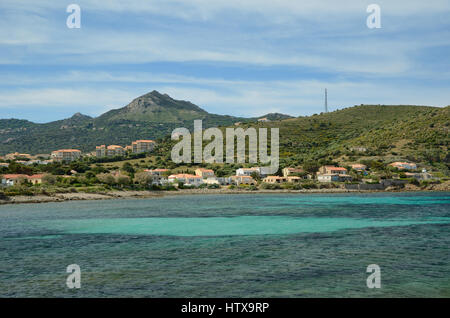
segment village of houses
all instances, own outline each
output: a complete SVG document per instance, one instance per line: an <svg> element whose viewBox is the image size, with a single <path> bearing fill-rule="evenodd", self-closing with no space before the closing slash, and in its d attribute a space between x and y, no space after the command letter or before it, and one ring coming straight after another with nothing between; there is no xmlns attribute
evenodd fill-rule
<svg viewBox="0 0 450 318"><path fill-rule="evenodd" d="M341 184L342 188L357 190L383 190L389 186L394 185L405 184L407 181L396 178L374 182L370 179L364 179L364 176L369 175L367 166L355 162L346 168L328 165L320 167L316 173L307 173L300 167L285 167L281 169L282 175L268 175L265 167L253 167L236 169L234 175L222 177L217 177L213 169L199 168L195 169L195 174L183 173L171 174L170 170L163 167L155 169L144 169L143 172L149 175L149 185L183 187L197 187L248 186L266 185L269 190L271 185L294 184L301 184L308 180L317 184ZM29 154L13 153L0 157L0 167L8 167L10 163L14 162L28 166L33 165L46 165L54 162L67 163L74 162L82 158L82 151L75 149L62 149L53 151L50 155L37 155L33 156ZM138 154L143 153L151 153L156 144L153 140L135 140L131 145L124 147L116 145L107 146L103 145L96 147L95 151L85 154L85 156L108 157L123 156L128 153ZM415 163L409 162L392 162L389 166L402 173L404 178L419 180L431 180L435 178L424 169L420 171ZM1 187L9 187L24 181L37 186L43 182L45 174L37 174L31 175L6 173L1 176ZM347 168L351 168L353 175L358 174L363 177L355 183ZM74 175L78 171L71 171Z"/></svg>

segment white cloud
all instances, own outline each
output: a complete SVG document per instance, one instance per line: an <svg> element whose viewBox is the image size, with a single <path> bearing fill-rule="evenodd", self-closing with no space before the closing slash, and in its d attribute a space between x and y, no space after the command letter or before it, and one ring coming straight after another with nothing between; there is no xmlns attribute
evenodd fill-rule
<svg viewBox="0 0 450 318"><path fill-rule="evenodd" d="M422 104L443 105L448 98L448 92L439 87L417 84L419 80L428 79L448 81L450 73L444 69L438 72L427 64L429 60L425 50L450 46L450 35L447 18L450 7L447 0L437 0L426 2L419 0L377 1L382 7L383 28L374 32L365 27L366 6L373 1L353 1L235 0L220 1L214 0L92 1L78 0L82 10L82 29L69 31L65 26L65 3L50 0L32 1L19 1L3 0L0 4L0 63L40 66L56 65L74 69L78 66L94 66L101 71L44 72L40 75L25 77L19 73L4 71L0 79L0 108L41 107L66 107L97 115L106 110L123 106L135 97L155 88L168 93L175 98L190 100L212 112L251 116L276 111L298 115L322 111L323 87L329 87L330 103L336 107L362 103ZM295 79L279 81L272 80L250 81L174 74L114 71L116 64L141 64L151 62L200 62L205 64L256 67L306 68L310 72L329 73L334 80L301 80L304 76L300 72ZM116 91L110 87L109 83L121 83ZM444 57L439 64L447 65L449 60ZM397 82L382 82L386 79L401 79Z"/></svg>
<svg viewBox="0 0 450 318"><path fill-rule="evenodd" d="M123 106L136 96L137 92L124 91L107 89L100 90L80 88L82 89L58 88L47 88L43 89L19 89L11 91L4 91L0 93L0 108L5 109L10 109L16 112L22 107L38 109L42 107L49 108L70 108L74 107L80 111L96 115L113 108L117 108Z"/></svg>
<svg viewBox="0 0 450 318"><path fill-rule="evenodd" d="M448 104L447 93L438 87L423 87L393 86L388 83L378 83L363 81L354 82L346 81L335 82L312 80L272 81L240 80L236 81L217 78L198 78L167 74L153 75L144 73L136 74L132 83L139 83L138 87L123 85L117 91L109 88L111 82L129 80L133 74L111 74L103 72L86 73L80 72L73 72L60 78L69 78L68 82L58 83L64 85L70 85L70 79L89 79L97 83L90 85L95 88L82 88L78 89L64 88L25 89L0 92L0 108L16 110L22 107L71 109L75 112L79 111L96 116L108 110L125 106L133 99L154 89L167 93L175 99L188 100L212 113L240 116L259 116L269 112L280 112L295 115L308 115L323 111L323 89L328 87L330 110L351 106L355 104L379 104L381 99L383 104L407 104L441 106Z"/></svg>
<svg viewBox="0 0 450 318"><path fill-rule="evenodd" d="M293 1L289 0L275 1L250 0L246 1L229 0L225 1L198 0L130 1L125 4L121 1L111 0L107 1L79 1L82 8L90 18L80 30L68 30L64 24L66 14L62 4L55 5L54 1L33 2L25 1L17 5L15 1L0 5L8 8L0 25L0 43L9 48L14 45L28 45L29 47L17 56L15 51L4 50L0 55L0 60L23 63L70 64L142 63L166 61L175 62L193 62L238 63L267 66L276 65L303 66L328 71L361 73L379 75L397 74L411 71L415 66L415 61L410 57L410 52L437 45L450 45L450 38L441 32L434 36L422 36L419 40L414 38L414 34L391 37L382 36L394 31L387 26L375 36L365 26L365 3L360 1ZM436 12L441 13L449 10L448 2L438 0L428 3L413 1L380 2L389 14L404 16L420 13L431 18ZM115 14L118 19L123 12L140 16L134 27L114 28L99 24L91 19L96 15ZM206 24L176 22L164 25L162 21L148 25L141 16L145 13L178 18L189 16L191 20L209 20ZM293 25L289 23L271 27L270 21L284 21L283 16L293 17ZM228 26L222 19L233 17L229 10L244 15L238 20L230 21ZM60 17L45 17L46 8L47 15L61 9ZM415 26L411 21L399 19L408 27ZM261 22L259 15L264 17Z"/></svg>

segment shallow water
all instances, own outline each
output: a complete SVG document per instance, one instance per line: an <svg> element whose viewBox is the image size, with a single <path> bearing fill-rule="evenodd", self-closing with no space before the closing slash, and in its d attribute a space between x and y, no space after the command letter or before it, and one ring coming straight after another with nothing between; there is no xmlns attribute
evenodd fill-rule
<svg viewBox="0 0 450 318"><path fill-rule="evenodd" d="M450 297L450 193L402 193L398 194L294 194L198 195L129 200L91 201L0 206L0 296L7 297L31 296L54 297L327 297ZM82 289L70 290L65 285L67 265L74 263L80 265L82 273ZM369 264L379 264L382 274L382 288L375 290L366 288L366 269Z"/></svg>

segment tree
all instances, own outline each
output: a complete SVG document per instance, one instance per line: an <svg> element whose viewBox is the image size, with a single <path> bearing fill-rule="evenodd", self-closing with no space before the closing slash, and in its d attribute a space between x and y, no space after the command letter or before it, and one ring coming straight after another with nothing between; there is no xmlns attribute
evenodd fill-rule
<svg viewBox="0 0 450 318"><path fill-rule="evenodd" d="M57 179L54 175L49 174L46 174L42 177L42 181L44 184L53 185L56 183Z"/></svg>
<svg viewBox="0 0 450 318"><path fill-rule="evenodd" d="M116 182L115 178L110 174L106 173L101 173L103 174L99 174L96 176L99 181L106 184L111 185L115 184Z"/></svg>
<svg viewBox="0 0 450 318"><path fill-rule="evenodd" d="M127 162L123 164L122 169L128 173L130 174L134 174L135 172L135 170L132 165L128 162Z"/></svg>
<svg viewBox="0 0 450 318"><path fill-rule="evenodd" d="M153 178L149 173L145 172L138 172L140 173L136 173L133 180L142 186L147 186L152 183L153 179Z"/></svg>
<svg viewBox="0 0 450 318"><path fill-rule="evenodd" d="M310 162L305 162L303 165L303 169L308 172L310 173L314 173L318 171L320 166L318 166L320 165L316 162L308 161Z"/></svg>
<svg viewBox="0 0 450 318"><path fill-rule="evenodd" d="M252 172L250 176L256 181L260 181L261 179L260 174L256 172Z"/></svg>
<svg viewBox="0 0 450 318"><path fill-rule="evenodd" d="M128 176L121 174L120 174L116 176L116 179L117 185L118 183L121 187L132 184L131 183L131 178Z"/></svg>

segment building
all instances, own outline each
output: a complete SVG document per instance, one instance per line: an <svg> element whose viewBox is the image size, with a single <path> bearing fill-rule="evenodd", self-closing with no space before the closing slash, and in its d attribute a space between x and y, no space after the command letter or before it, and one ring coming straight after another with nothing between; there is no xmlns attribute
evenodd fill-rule
<svg viewBox="0 0 450 318"><path fill-rule="evenodd" d="M44 175L45 174L37 174L27 177L28 181L33 184L40 184L42 183L42 179Z"/></svg>
<svg viewBox="0 0 450 318"><path fill-rule="evenodd" d="M251 176L253 172L254 173L257 173L259 176L260 172L258 168L240 168L236 170L236 176Z"/></svg>
<svg viewBox="0 0 450 318"><path fill-rule="evenodd" d="M207 184L208 185L213 185L215 184L220 185L220 183L218 179L214 177L209 177L205 179L203 179L203 182Z"/></svg>
<svg viewBox="0 0 450 318"><path fill-rule="evenodd" d="M347 174L347 170L346 168L331 166L323 166L319 168L319 173L322 174Z"/></svg>
<svg viewBox="0 0 450 318"><path fill-rule="evenodd" d="M367 148L363 147L354 147L350 148L351 151L360 152L366 152L367 150Z"/></svg>
<svg viewBox="0 0 450 318"><path fill-rule="evenodd" d="M318 174L317 176L317 180L320 182L340 182L351 181L352 179L353 178L349 175L345 174L339 174L336 173L332 174Z"/></svg>
<svg viewBox="0 0 450 318"><path fill-rule="evenodd" d="M258 119L258 122L270 122L270 120L266 117Z"/></svg>
<svg viewBox="0 0 450 318"><path fill-rule="evenodd" d="M100 146L96 146L96 154L95 152L96 157L105 157L106 155L106 145L102 145Z"/></svg>
<svg viewBox="0 0 450 318"><path fill-rule="evenodd" d="M174 174L176 175L171 175L168 177L168 181L172 183L175 183L180 182L188 186L198 186L202 184L203 183L203 179L199 176L188 174Z"/></svg>
<svg viewBox="0 0 450 318"><path fill-rule="evenodd" d="M26 161L22 164L30 166L31 165L35 164L42 165L46 165L51 163L53 161L49 160L44 160L34 159L36 160L32 160ZM16 162L18 162L17 160Z"/></svg>
<svg viewBox="0 0 450 318"><path fill-rule="evenodd" d="M211 169L210 169L199 168L195 170L195 174L198 176L202 177L204 179L210 178L214 178L215 176L214 171Z"/></svg>
<svg viewBox="0 0 450 318"><path fill-rule="evenodd" d="M266 183L270 183L274 184L278 183L279 184L287 182L287 178L286 177L274 176L268 176L262 180L264 181L262 182Z"/></svg>
<svg viewBox="0 0 450 318"><path fill-rule="evenodd" d="M169 170L167 169L152 169L154 170L145 169L144 171L149 173L150 175L158 177L163 177L164 175L165 174L169 172Z"/></svg>
<svg viewBox="0 0 450 318"><path fill-rule="evenodd" d="M132 141L131 149L133 153L138 153L151 152L154 148L156 144L153 140L137 140L133 142Z"/></svg>
<svg viewBox="0 0 450 318"><path fill-rule="evenodd" d="M1 182L3 186L12 186L18 183L22 180L26 180L28 176L24 174L6 174L1 176L2 178Z"/></svg>
<svg viewBox="0 0 450 318"><path fill-rule="evenodd" d="M318 174L317 176L317 180L320 182L338 182L339 180L339 175L337 174Z"/></svg>
<svg viewBox="0 0 450 318"><path fill-rule="evenodd" d="M231 177L233 183L237 185L242 185L240 184L249 185L256 185L256 181L250 176L244 175L237 175Z"/></svg>
<svg viewBox="0 0 450 318"><path fill-rule="evenodd" d="M9 167L9 163L0 163L0 167Z"/></svg>
<svg viewBox="0 0 450 318"><path fill-rule="evenodd" d="M81 151L76 149L62 149L51 152L51 156L54 161L61 162L69 162L77 160L82 157L81 156Z"/></svg>
<svg viewBox="0 0 450 318"><path fill-rule="evenodd" d="M236 175L239 176L250 176L254 173L258 174L259 176L264 177L268 175L271 171L271 167L252 167L250 168L240 168L236 170Z"/></svg>
<svg viewBox="0 0 450 318"><path fill-rule="evenodd" d="M264 177L270 174L271 173L273 173L270 166L266 166L268 167L252 167L252 169L257 169L258 172L261 177Z"/></svg>
<svg viewBox="0 0 450 318"><path fill-rule="evenodd" d="M262 182L267 183L277 184L286 183L299 183L302 179L301 177L295 176L279 177L281 176L268 176L262 180L264 181Z"/></svg>
<svg viewBox="0 0 450 318"><path fill-rule="evenodd" d="M357 171L361 171L361 172L366 170L367 168L367 166L362 164L352 164L351 167L352 169Z"/></svg>
<svg viewBox="0 0 450 318"><path fill-rule="evenodd" d="M415 170L417 169L417 165L415 163L401 162L395 162L388 165L395 168L396 168L400 170Z"/></svg>
<svg viewBox="0 0 450 318"><path fill-rule="evenodd" d="M154 170L145 169L144 172L148 173L152 178L153 179L152 184L159 185L164 185L168 183L168 179L165 177L169 172L169 170L167 169L152 169Z"/></svg>
<svg viewBox="0 0 450 318"><path fill-rule="evenodd" d="M416 173L406 172L405 174L407 178L413 178L419 180L429 180L433 179L433 176L430 174L426 172L424 173Z"/></svg>
<svg viewBox="0 0 450 318"><path fill-rule="evenodd" d="M125 154L125 150L123 147L116 145L111 145L107 147L106 152L106 156L111 157L118 156L122 156Z"/></svg>
<svg viewBox="0 0 450 318"><path fill-rule="evenodd" d="M36 174L31 176L23 174L4 174L6 175L2 175L1 184L4 186L12 186L19 183L26 181L31 183L34 184L41 184L44 174Z"/></svg>
<svg viewBox="0 0 450 318"><path fill-rule="evenodd" d="M125 154L125 150L123 147L116 145L111 145L106 147L105 145L100 145L102 146L96 146L96 151L95 153L96 157L107 157L122 156Z"/></svg>
<svg viewBox="0 0 450 318"><path fill-rule="evenodd" d="M216 178L220 185L230 185L234 183L232 178L230 177L218 177Z"/></svg>
<svg viewBox="0 0 450 318"><path fill-rule="evenodd" d="M16 153L12 153L5 155L5 159L9 160L13 160L19 158L25 158L30 159L33 157L29 154L22 153L14 152Z"/></svg>
<svg viewBox="0 0 450 318"><path fill-rule="evenodd" d="M292 183L299 183L302 179L301 177L295 176L288 176L286 177L287 181L287 182Z"/></svg>
<svg viewBox="0 0 450 318"><path fill-rule="evenodd" d="M290 175L299 175L304 173L304 170L300 168L293 168L287 167L282 170L283 176L286 177Z"/></svg>

